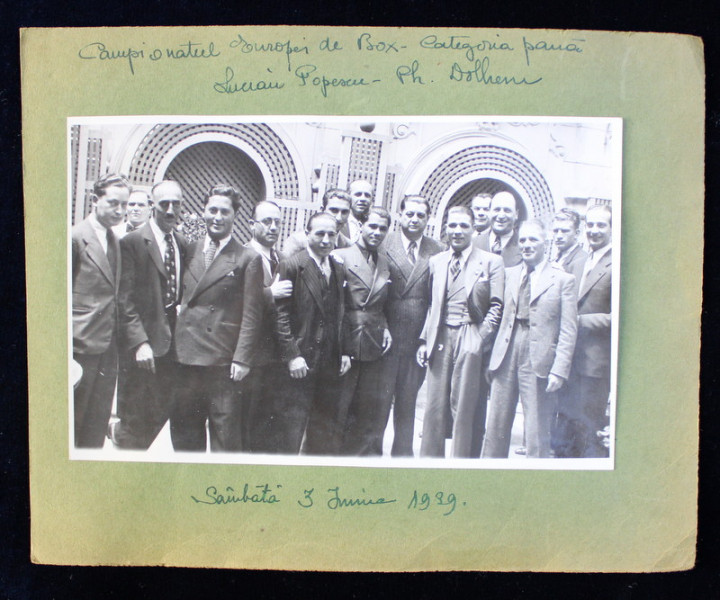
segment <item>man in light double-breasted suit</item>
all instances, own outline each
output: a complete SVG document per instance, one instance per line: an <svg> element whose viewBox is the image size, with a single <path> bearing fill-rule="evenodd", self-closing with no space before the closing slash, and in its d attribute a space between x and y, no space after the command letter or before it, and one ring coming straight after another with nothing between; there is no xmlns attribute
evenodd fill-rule
<svg viewBox="0 0 720 600"><path fill-rule="evenodd" d="M475 246L482 250L492 252L501 256L506 268L521 264L521 253L519 248L516 227L518 216L517 202L513 194L507 191L502 191L495 194L492 198L490 206L490 227L475 237L473 242Z"/></svg>
<svg viewBox="0 0 720 600"><path fill-rule="evenodd" d="M608 424L606 411L610 390L611 358L612 251L611 245L612 231L612 217L610 208L606 206L593 206L587 210L585 229L590 253L586 261L577 264L574 273L579 280L577 305L578 319L578 336L568 388L561 398L553 444L557 457L604 457L609 454L597 434Z"/></svg>
<svg viewBox="0 0 720 600"><path fill-rule="evenodd" d="M215 186L206 194L204 208L207 235L190 246L187 253L188 259L183 281L182 303L177 321L175 337L179 365L177 388L173 410L170 420L172 441L175 450L206 451L206 422L209 423L211 450L216 451L238 451L242 449L241 430L241 415L238 384L249 373L252 357L261 335L263 310L263 270L261 256L254 251L243 247L231 237L233 222L240 204L238 192L229 186Z"/></svg>
<svg viewBox="0 0 720 600"><path fill-rule="evenodd" d="M412 195L404 197L400 205L400 223L401 231L388 234L380 249L381 253L387 256L391 280L386 310L388 325L393 341L392 346L386 357L387 364L388 390L393 397L393 416L394 436L391 456L412 456L416 401L418 392L425 377L425 369L416 362L416 352L420 343L419 338L427 313L430 297L429 272L429 258L443 250L443 246L435 240L423 234L428 222L429 208L427 200L423 196Z"/></svg>
<svg viewBox="0 0 720 600"><path fill-rule="evenodd" d="M500 257L472 246L473 214L467 207L453 207L448 212L446 229L451 248L430 258L431 303L420 338L422 343L416 352L419 365L429 364L427 393L420 453L424 457L445 457L445 439L452 436L452 456L467 458L478 455L484 434L487 397L487 387L483 373L486 362L485 356L490 347L501 318L504 283L503 263Z"/></svg>
<svg viewBox="0 0 720 600"><path fill-rule="evenodd" d="M121 269L121 260L119 242L111 229L123 221L131 186L123 176L107 175L96 182L93 189L91 214L72 229L72 298L73 358L83 368L82 377L74 391L74 445L81 448L102 448L110 416L118 368L117 332L118 328L117 298Z"/></svg>
<svg viewBox="0 0 720 600"><path fill-rule="evenodd" d="M343 385L341 404L346 414L343 442L341 452L348 455L382 455L382 437L389 415L391 398L388 392L385 371L387 364L383 357L390 348L392 341L386 318L386 309L390 280L390 273L386 256L377 251L388 233L390 222L390 213L379 207L372 207L362 227L361 236L357 242L348 248L335 251L334 256L342 263L346 282L345 293L345 311L343 331L343 354L350 356L352 363Z"/></svg>
<svg viewBox="0 0 720 600"><path fill-rule="evenodd" d="M546 230L538 220L522 223L519 232L519 243L524 264L506 270L506 278L503 316L490 359L489 370L492 378L487 432L482 453L482 458L507 458L518 395L522 399L527 457L549 457L551 431L557 406L556 393L568 379L577 333L576 300L574 277L545 259Z"/></svg>

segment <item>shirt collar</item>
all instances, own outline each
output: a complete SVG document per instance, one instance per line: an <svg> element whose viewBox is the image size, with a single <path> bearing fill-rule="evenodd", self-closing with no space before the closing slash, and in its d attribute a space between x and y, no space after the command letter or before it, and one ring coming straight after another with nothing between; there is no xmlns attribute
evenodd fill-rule
<svg viewBox="0 0 720 600"><path fill-rule="evenodd" d="M569 255L570 254L574 251L574 249L578 247L578 243L577 242L567 249L563 251L558 252L558 258L564 258L564 257Z"/></svg>
<svg viewBox="0 0 720 600"><path fill-rule="evenodd" d="M611 242L610 242L599 250L590 252L591 260L596 261L600 260L611 248Z"/></svg>
<svg viewBox="0 0 720 600"><path fill-rule="evenodd" d="M467 261L469 256L473 249L473 244L471 243L470 245L461 252L461 261L464 265ZM451 249L451 255L450 257L451 261L454 255L455 251Z"/></svg>
<svg viewBox="0 0 720 600"><path fill-rule="evenodd" d="M162 231L156 223L154 218L150 218L148 222L152 232L159 246L163 247L161 246L165 241L165 237L167 234Z"/></svg>
<svg viewBox="0 0 720 600"><path fill-rule="evenodd" d="M401 231L400 234L402 245L406 254L407 254L409 246L412 241ZM422 238L418 239L420 240L415 241L415 251L419 250L419 248Z"/></svg>
<svg viewBox="0 0 720 600"><path fill-rule="evenodd" d="M107 233L107 228L104 227L97 219L95 212L91 212L89 216L89 220L91 225L97 234L100 236L106 237Z"/></svg>
<svg viewBox="0 0 720 600"><path fill-rule="evenodd" d="M216 251L216 255L220 253L220 252L229 242L231 238L231 235L229 235L216 242L218 243L218 247ZM203 250L204 254L208 250L211 240L210 236L206 234L204 242Z"/></svg>
<svg viewBox="0 0 720 600"><path fill-rule="evenodd" d="M320 268L322 268L322 265L325 259L322 259L315 254L312 250L308 244L307 250L309 255L318 266Z"/></svg>
<svg viewBox="0 0 720 600"><path fill-rule="evenodd" d="M504 249L512 237L514 230L512 229L507 233L501 236L497 234L494 230L490 229L491 233L490 237L491 245L497 237L498 239L499 237L501 246Z"/></svg>

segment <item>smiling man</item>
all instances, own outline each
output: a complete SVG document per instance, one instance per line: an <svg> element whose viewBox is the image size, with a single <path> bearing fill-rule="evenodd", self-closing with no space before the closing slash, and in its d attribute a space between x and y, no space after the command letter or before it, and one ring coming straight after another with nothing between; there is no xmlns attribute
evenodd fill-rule
<svg viewBox="0 0 720 600"><path fill-rule="evenodd" d="M170 416L176 376L176 359L174 337L177 308L181 298L181 283L185 262L186 240L174 230L182 209L183 197L181 186L176 181L161 181L153 187L153 217L143 226L125 236L120 242L123 265L119 296L123 368L118 387L118 413L120 420L109 427L109 437L117 447L131 449L148 449Z"/></svg>
<svg viewBox="0 0 720 600"><path fill-rule="evenodd" d="M430 298L429 277L429 259L444 249L440 243L424 234L429 219L429 203L425 197L417 195L407 195L400 202L400 232L390 232L379 250L387 256L391 280L386 311L389 329L393 339L393 345L386 358L389 364L387 370L389 394L393 397L393 435L392 456L413 456L413 444L416 402L417 395L425 376L425 369L417 364L415 357Z"/></svg>
<svg viewBox="0 0 720 600"><path fill-rule="evenodd" d="M487 423L487 432L482 452L482 458L507 458L518 396L522 399L527 454L529 458L550 458L551 432L557 407L556 394L568 379L577 335L575 278L558 266L547 261L545 257L547 235L544 225L538 221L527 221L520 226L518 240L523 264L507 269L502 320L490 359L489 370L491 377L490 406Z"/></svg>
<svg viewBox="0 0 720 600"><path fill-rule="evenodd" d="M518 212L517 203L514 195L507 191L502 191L495 194L492 198L490 206L490 228L475 238L473 243L480 249L500 255L506 268L520 264L522 260L518 246L517 234L515 229L518 218Z"/></svg>
<svg viewBox="0 0 720 600"><path fill-rule="evenodd" d="M249 372L253 354L260 338L263 309L263 264L259 254L240 245L232 236L233 222L240 206L239 193L231 186L220 185L212 187L205 197L203 215L208 233L188 248L188 265L183 278L182 302L177 321L175 340L179 365L176 397L170 421L173 446L178 451L206 451L206 421L209 425L211 451L237 451L242 450L240 392L238 384Z"/></svg>
<svg viewBox="0 0 720 600"><path fill-rule="evenodd" d="M129 182L122 175L110 174L95 182L92 195L92 213L72 229L72 298L73 358L83 369L82 377L74 393L74 445L81 448L102 448L110 416L118 368L117 329L117 298L121 269L120 245L112 229L122 222L131 190Z"/></svg>
<svg viewBox="0 0 720 600"><path fill-rule="evenodd" d="M428 365L428 391L423 423L421 457L445 457L445 440L452 437L451 456L459 458L478 457L484 438L487 401L487 385L483 374L486 364L486 356L499 325L503 309L504 269L500 257L472 246L473 215L469 207L457 206L449 209L445 228L451 248L430 258L431 302L420 338L416 359L420 366Z"/></svg>

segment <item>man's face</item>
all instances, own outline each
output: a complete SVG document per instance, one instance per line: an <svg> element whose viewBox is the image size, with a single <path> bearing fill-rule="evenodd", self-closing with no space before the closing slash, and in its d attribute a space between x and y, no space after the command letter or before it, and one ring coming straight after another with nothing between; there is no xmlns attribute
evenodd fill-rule
<svg viewBox="0 0 720 600"><path fill-rule="evenodd" d="M268 248L272 248L278 240L282 219L281 210L273 204L263 203L256 208L255 215L255 219L250 220L251 227L253 238L264 247Z"/></svg>
<svg viewBox="0 0 720 600"><path fill-rule="evenodd" d="M490 226L490 210L491 198L487 196L477 196L472 199L471 203L471 207L474 217L474 227L476 231L484 231Z"/></svg>
<svg viewBox="0 0 720 600"><path fill-rule="evenodd" d="M556 220L553 224L553 242L560 252L564 252L576 243L579 230L574 229L572 222L567 220Z"/></svg>
<svg viewBox="0 0 720 600"><path fill-rule="evenodd" d="M604 209L591 209L586 212L586 225L585 230L589 245L592 251L598 250L606 246L611 240L612 229L610 217Z"/></svg>
<svg viewBox="0 0 720 600"><path fill-rule="evenodd" d="M339 228L347 223L350 213L350 207L349 203L341 198L330 198L324 210L327 213L333 216L336 220Z"/></svg>
<svg viewBox="0 0 720 600"><path fill-rule="evenodd" d="M403 232L408 239L417 240L423 233L427 225L428 219L427 207L424 202L410 201L406 201L405 207L400 216L400 225Z"/></svg>
<svg viewBox="0 0 720 600"><path fill-rule="evenodd" d="M515 206L515 198L508 192L500 192L493 197L491 203L491 222L493 231L498 235L502 236L511 232L517 219L517 212Z"/></svg>
<svg viewBox="0 0 720 600"><path fill-rule="evenodd" d="M178 185L168 183L157 187L153 195L154 213L155 220L159 228L165 233L171 232L177 221L181 213L182 205L182 191Z"/></svg>
<svg viewBox="0 0 720 600"><path fill-rule="evenodd" d="M532 223L521 226L519 231L518 242L524 264L535 267L543 260L545 251L545 235L540 227Z"/></svg>
<svg viewBox="0 0 720 600"><path fill-rule="evenodd" d="M446 231L452 250L460 252L464 250L470 245L472 239L473 225L473 219L466 213L458 211L458 212L449 212L446 227Z"/></svg>
<svg viewBox="0 0 720 600"><path fill-rule="evenodd" d="M365 217L368 215L372 201L372 187L369 182L360 180L352 183L350 187L350 193L352 200L352 211L356 218Z"/></svg>
<svg viewBox="0 0 720 600"><path fill-rule="evenodd" d="M362 236L365 247L372 250L376 250L381 244L387 235L388 229L388 223L386 219L375 213L371 213L366 221L363 225Z"/></svg>
<svg viewBox="0 0 720 600"><path fill-rule="evenodd" d="M120 224L123 220L125 214L130 193L127 187L121 186L110 186L104 190L103 194L93 200L93 204L96 217L99 223L106 228L109 228Z"/></svg>
<svg viewBox="0 0 720 600"><path fill-rule="evenodd" d="M337 232L337 222L331 215L314 218L309 229L306 231L309 249L316 255L321 258L326 258L335 247Z"/></svg>
<svg viewBox="0 0 720 600"><path fill-rule="evenodd" d="M137 191L130 194L127 205L127 222L136 228L146 223L150 215L150 203L148 195L145 192Z"/></svg>
<svg viewBox="0 0 720 600"><path fill-rule="evenodd" d="M210 197L205 205L203 217L205 221L208 234L212 240L218 241L226 237L231 234L235 213L233 209L231 198L224 196L215 195Z"/></svg>

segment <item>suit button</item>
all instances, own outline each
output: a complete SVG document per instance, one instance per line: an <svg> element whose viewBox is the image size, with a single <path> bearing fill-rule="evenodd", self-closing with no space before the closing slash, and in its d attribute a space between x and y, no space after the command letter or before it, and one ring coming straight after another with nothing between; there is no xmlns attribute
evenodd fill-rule
<svg viewBox="0 0 720 600"><path fill-rule="evenodd" d="M214 306L211 305L209 308L211 312L214 312L215 309Z"/></svg>

